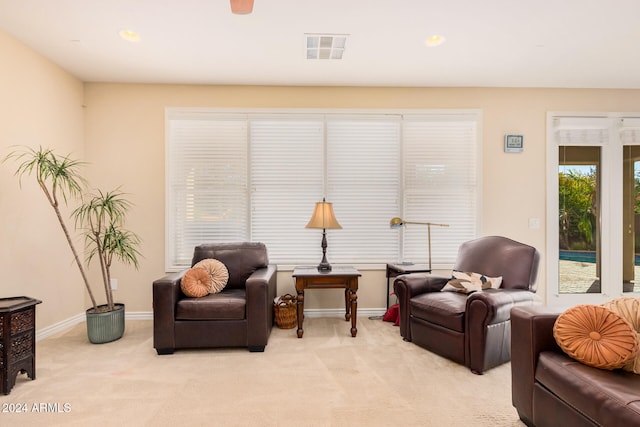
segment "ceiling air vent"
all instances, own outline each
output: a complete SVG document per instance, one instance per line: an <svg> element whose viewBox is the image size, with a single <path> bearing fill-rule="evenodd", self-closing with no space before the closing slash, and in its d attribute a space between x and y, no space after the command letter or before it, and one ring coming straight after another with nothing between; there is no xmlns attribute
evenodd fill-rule
<svg viewBox="0 0 640 427"><path fill-rule="evenodd" d="M306 59L342 59L346 44L347 34L305 34L306 40Z"/></svg>

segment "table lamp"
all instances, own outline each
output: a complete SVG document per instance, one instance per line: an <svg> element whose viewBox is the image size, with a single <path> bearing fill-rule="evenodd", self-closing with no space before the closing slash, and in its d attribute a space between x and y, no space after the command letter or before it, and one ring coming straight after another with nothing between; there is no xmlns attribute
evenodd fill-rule
<svg viewBox="0 0 640 427"><path fill-rule="evenodd" d="M323 230L321 246L322 247L323 257L321 262L317 267L319 272L328 272L332 270L331 265L327 262L326 255L327 244L326 233L326 229L342 229L341 225L336 220L333 210L332 203L328 202L327 203L323 197L323 202L317 202L312 216L309 222L306 226L306 228L315 228Z"/></svg>
<svg viewBox="0 0 640 427"><path fill-rule="evenodd" d="M405 221L399 217L395 217L390 220L390 228L399 228L407 224L427 225L428 229L428 262L429 270L433 269L432 268L431 249L431 239L430 232L431 226L449 227L449 224L440 224L428 222L421 222Z"/></svg>

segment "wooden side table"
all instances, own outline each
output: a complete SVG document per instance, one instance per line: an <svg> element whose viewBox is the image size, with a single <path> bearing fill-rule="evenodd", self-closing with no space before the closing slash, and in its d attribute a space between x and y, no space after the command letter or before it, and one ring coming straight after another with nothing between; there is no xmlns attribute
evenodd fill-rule
<svg viewBox="0 0 640 427"><path fill-rule="evenodd" d="M386 267L387 289L386 304L388 310L389 306L390 284L390 279L402 275L406 274L423 272L426 273L430 273L431 270L427 264L400 264L387 264Z"/></svg>
<svg viewBox="0 0 640 427"><path fill-rule="evenodd" d="M318 289L341 288L345 288L345 320L351 320L351 336L355 337L357 333L357 301L358 279L361 275L359 271L353 267L347 266L333 266L332 270L328 272L319 272L316 267L295 267L292 275L294 278L297 295L297 317L298 325L297 334L298 338L302 338L303 334L304 306L304 293L305 289Z"/></svg>
<svg viewBox="0 0 640 427"><path fill-rule="evenodd" d="M33 380L36 378L35 363L35 305L42 302L39 300L23 296L0 299L0 391L7 396L15 384L17 373L26 373L29 378Z"/></svg>

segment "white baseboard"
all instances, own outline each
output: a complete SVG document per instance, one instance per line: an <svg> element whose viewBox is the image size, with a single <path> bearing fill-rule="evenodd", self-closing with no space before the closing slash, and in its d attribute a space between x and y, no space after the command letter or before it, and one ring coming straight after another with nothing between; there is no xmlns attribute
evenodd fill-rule
<svg viewBox="0 0 640 427"><path fill-rule="evenodd" d="M41 329L36 332L36 341L38 341L67 330L77 325L86 321L86 316L84 312L57 323ZM305 309L304 313L306 317L312 318L331 317L340 317L345 315L345 309ZM131 312L125 311L125 319L133 321L136 320L153 320L153 312ZM359 309L357 315L366 317L373 316L382 316L387 310L383 308Z"/></svg>
<svg viewBox="0 0 640 427"><path fill-rule="evenodd" d="M129 312L125 311L125 320L153 320L153 312Z"/></svg>
<svg viewBox="0 0 640 427"><path fill-rule="evenodd" d="M85 322L86 317L85 313L81 313L62 321L36 331L36 341L49 337L56 334L67 330L80 323Z"/></svg>
<svg viewBox="0 0 640 427"><path fill-rule="evenodd" d="M341 309L305 309L304 312L305 317L313 318L326 317L344 317L345 313L345 309L339 308ZM383 308L375 309L377 308L370 308L368 309L358 309L357 312L358 317L381 316L387 311Z"/></svg>
<svg viewBox="0 0 640 427"><path fill-rule="evenodd" d="M345 310L341 308L339 309L304 309L305 316L310 317L327 317L344 316ZM153 320L153 312L125 312L125 320ZM358 309L358 316L381 316L386 312L386 308L374 308L370 309Z"/></svg>
<svg viewBox="0 0 640 427"><path fill-rule="evenodd" d="M38 341L67 330L77 325L78 324L86 322L86 314L83 312L57 323L36 331L36 341ZM152 312L129 312L125 311L125 320L152 320L153 317Z"/></svg>

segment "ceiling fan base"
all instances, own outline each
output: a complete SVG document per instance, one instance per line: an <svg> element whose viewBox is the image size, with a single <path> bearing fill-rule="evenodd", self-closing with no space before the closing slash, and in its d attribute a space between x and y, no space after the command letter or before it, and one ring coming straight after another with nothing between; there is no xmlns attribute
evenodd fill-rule
<svg viewBox="0 0 640 427"><path fill-rule="evenodd" d="M254 0L230 0L230 4L232 13L237 14L248 14L252 13L253 8Z"/></svg>

